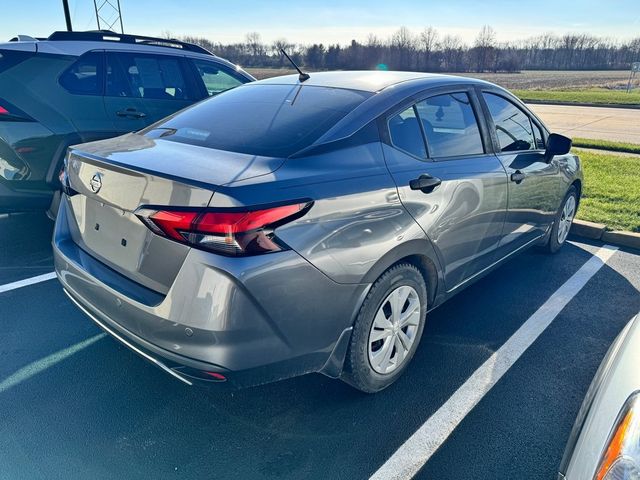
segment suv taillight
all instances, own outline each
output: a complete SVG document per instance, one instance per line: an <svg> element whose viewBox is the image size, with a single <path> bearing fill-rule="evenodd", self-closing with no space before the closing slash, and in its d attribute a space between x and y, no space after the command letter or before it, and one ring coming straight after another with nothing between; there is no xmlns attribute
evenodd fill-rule
<svg viewBox="0 0 640 480"><path fill-rule="evenodd" d="M160 209L142 207L135 212L138 217L152 232L178 242L202 249L229 256L246 256L279 251L288 248L274 236L275 228L298 218L305 214L311 206L313 202L305 202L266 208L241 210L236 208L230 209L176 209L172 208Z"/></svg>
<svg viewBox="0 0 640 480"><path fill-rule="evenodd" d="M0 121L30 122L35 120L21 110L4 100L0 99Z"/></svg>

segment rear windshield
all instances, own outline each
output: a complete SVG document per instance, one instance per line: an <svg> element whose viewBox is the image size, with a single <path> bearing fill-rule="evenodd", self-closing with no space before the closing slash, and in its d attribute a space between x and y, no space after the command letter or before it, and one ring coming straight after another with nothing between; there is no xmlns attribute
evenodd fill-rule
<svg viewBox="0 0 640 480"><path fill-rule="evenodd" d="M196 105L142 132L145 136L229 151L264 156L287 157L310 145L348 113L363 102L372 93L350 90L312 86L286 85L252 85L248 84L223 93Z"/></svg>

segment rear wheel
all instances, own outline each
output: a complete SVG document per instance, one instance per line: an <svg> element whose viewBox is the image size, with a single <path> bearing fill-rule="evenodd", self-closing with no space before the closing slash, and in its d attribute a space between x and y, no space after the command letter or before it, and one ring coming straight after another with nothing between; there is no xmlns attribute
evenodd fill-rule
<svg viewBox="0 0 640 480"><path fill-rule="evenodd" d="M412 358L419 343L423 331L427 306L427 291L423 277L415 266L403 263L390 268L375 282L363 304L355 323L342 379L361 391L369 393L380 391L393 383L404 371Z"/></svg>
<svg viewBox="0 0 640 480"><path fill-rule="evenodd" d="M548 252L553 253L557 252L565 242L569 234L577 209L578 199L577 190L575 186L571 186L568 191L556 215L551 232L545 248Z"/></svg>

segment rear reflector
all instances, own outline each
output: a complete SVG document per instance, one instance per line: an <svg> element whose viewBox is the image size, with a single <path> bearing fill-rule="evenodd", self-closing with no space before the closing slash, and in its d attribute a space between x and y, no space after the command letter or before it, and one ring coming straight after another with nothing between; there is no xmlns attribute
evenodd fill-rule
<svg viewBox="0 0 640 480"><path fill-rule="evenodd" d="M156 234L199 248L230 256L244 256L279 251L287 248L274 236L274 228L296 219L305 214L311 206L311 202L305 202L254 210L216 210L170 209L156 210L141 208L136 213L143 223Z"/></svg>

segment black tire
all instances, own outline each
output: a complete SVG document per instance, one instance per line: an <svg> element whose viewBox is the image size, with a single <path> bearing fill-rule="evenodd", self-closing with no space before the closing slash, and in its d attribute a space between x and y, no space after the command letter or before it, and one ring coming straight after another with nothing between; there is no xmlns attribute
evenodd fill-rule
<svg viewBox="0 0 640 480"><path fill-rule="evenodd" d="M427 306L427 288L422 275L416 267L407 263L402 263L394 266L383 273L373 285L364 302L356 319L345 363L345 367L341 379L357 389L367 393L374 393L382 390L396 381L408 366L418 346L424 328ZM374 370L369 360L369 337L375 316L383 303L392 292L401 286L409 286L414 289L420 302L420 315L413 342L402 362L394 371L386 374L379 373Z"/></svg>
<svg viewBox="0 0 640 480"><path fill-rule="evenodd" d="M558 231L563 211L566 204L570 197L573 197L575 204L575 209L577 212L578 202L578 195L576 187L572 185L568 190L555 216L554 223L547 241L543 246L543 250L549 253L556 253L566 242L566 237L561 243L558 239Z"/></svg>

